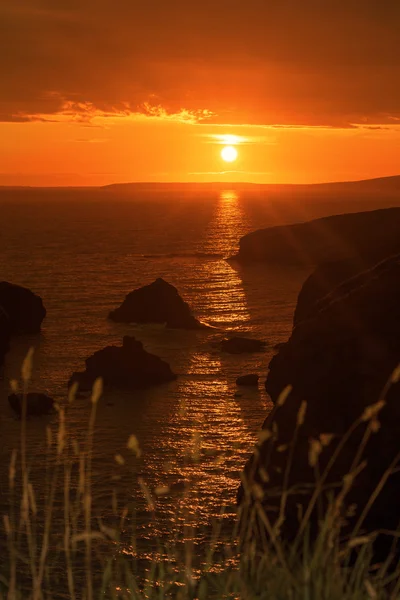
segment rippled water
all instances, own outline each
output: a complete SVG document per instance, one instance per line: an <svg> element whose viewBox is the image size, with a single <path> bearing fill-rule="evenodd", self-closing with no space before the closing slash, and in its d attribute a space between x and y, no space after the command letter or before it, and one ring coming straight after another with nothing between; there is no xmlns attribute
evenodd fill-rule
<svg viewBox="0 0 400 600"><path fill-rule="evenodd" d="M111 490L116 486L121 505L129 501L140 503L138 486L132 471L138 469L151 490L158 486L175 486L176 493L157 500L155 521L147 519L145 506L139 514L137 529L142 539L180 537L186 525L207 526L224 506L227 517L234 514L235 497L242 469L270 405L263 384L274 345L288 338L297 294L307 273L300 269L283 269L264 266L238 267L223 259L236 251L242 234L282 220L264 199L241 196L230 190L202 195L175 197L140 195L128 199L94 191L58 192L54 190L4 198L1 205L2 223L0 266L3 279L27 286L42 296L48 312L41 336L15 338L5 364L0 392L1 474L4 481L11 449L17 445L20 425L10 410L7 399L10 378L18 377L22 360L29 346L35 345L33 389L46 390L61 401L65 398L66 383L73 371L82 369L85 357L109 344L118 344L125 333L133 334L144 343L145 348L167 360L179 377L174 383L139 392L108 392L100 403L94 443L93 480L95 503L104 516L111 510ZM195 315L217 329L194 332L168 330L158 326L127 326L107 321L107 312L119 305L128 292L161 276L175 285L192 307ZM34 480L38 485L44 476L46 439L45 428L49 424L56 430L57 416L28 422L28 451ZM222 354L212 343L224 333L250 335L268 341L267 351L261 354L234 356ZM67 409L71 432L78 440L85 440L89 410L88 400L80 399ZM236 376L253 372L261 374L260 389L236 389ZM126 441L131 432L137 434L143 454L138 464L126 454ZM113 457L118 452L127 457L126 465L117 466ZM189 460L194 447L199 451L199 461Z"/></svg>

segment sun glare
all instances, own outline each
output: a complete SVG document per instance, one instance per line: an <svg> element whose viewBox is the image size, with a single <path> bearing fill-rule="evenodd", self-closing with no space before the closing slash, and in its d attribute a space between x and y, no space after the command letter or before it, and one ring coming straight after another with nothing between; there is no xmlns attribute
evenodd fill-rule
<svg viewBox="0 0 400 600"><path fill-rule="evenodd" d="M238 155L236 148L232 146L226 146L221 150L221 155L222 159L226 162L232 162L236 160Z"/></svg>

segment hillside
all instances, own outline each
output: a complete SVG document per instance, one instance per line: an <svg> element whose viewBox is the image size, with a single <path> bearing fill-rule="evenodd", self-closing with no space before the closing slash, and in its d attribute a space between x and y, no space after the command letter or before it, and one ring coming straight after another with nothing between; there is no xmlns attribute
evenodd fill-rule
<svg viewBox="0 0 400 600"><path fill-rule="evenodd" d="M241 240L238 254L233 258L242 262L252 262L261 261L279 264L317 265L323 262L347 259L357 259L362 264L369 264L400 252L400 208L389 208L377 210L329 216L302 223L272 227L247 234Z"/></svg>

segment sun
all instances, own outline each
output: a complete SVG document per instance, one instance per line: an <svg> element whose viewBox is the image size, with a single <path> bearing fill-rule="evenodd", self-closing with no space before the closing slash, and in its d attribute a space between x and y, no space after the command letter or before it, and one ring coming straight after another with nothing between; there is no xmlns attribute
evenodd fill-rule
<svg viewBox="0 0 400 600"><path fill-rule="evenodd" d="M221 150L221 155L222 159L226 162L232 162L236 160L238 155L237 149L232 146L226 146Z"/></svg>

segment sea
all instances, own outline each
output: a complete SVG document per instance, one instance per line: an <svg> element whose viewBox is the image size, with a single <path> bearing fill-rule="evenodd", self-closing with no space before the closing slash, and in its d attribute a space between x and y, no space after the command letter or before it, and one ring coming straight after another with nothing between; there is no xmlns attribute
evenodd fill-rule
<svg viewBox="0 0 400 600"><path fill-rule="evenodd" d="M85 447L92 404L87 397L67 401L67 382L74 371L83 370L86 357L108 345L120 345L124 335L132 335L142 342L145 349L167 361L178 376L176 381L140 391L107 390L98 403L93 440L92 474L93 508L108 523L127 506L136 510L135 524L137 543L127 542L126 552L144 556L166 542L191 539L194 544L206 540L216 519L232 524L236 514L236 497L242 469L253 450L259 430L272 406L263 386L276 344L286 341L290 334L297 295L311 268L307 267L236 263L226 259L238 251L240 237L254 230L280 224L301 221L345 210L338 206L314 200L308 204L290 196L269 198L268 190L225 186L139 186L93 189L0 189L1 230L0 239L0 279L26 286L42 297L47 313L40 335L14 337L3 368L0 383L0 470L1 480L0 507L2 514L8 513L8 473L12 449L19 448L21 424L7 403L11 380L21 380L21 365L30 347L34 348L30 391L46 391L65 409L67 434L80 447ZM199 331L180 331L157 325L116 324L107 319L109 311L119 306L129 292L160 277L174 285L191 307L194 315L212 327ZM56 444L59 414L27 421L27 454L32 486L39 489L49 477L49 435ZM231 355L221 353L218 343L222 338L235 335L253 337L267 342L264 353ZM259 388L237 388L236 377L253 372L260 376ZM60 490L53 526L63 529L63 498ZM134 433L142 454L137 458L127 447L127 439ZM357 203L346 210L357 210Z"/></svg>

